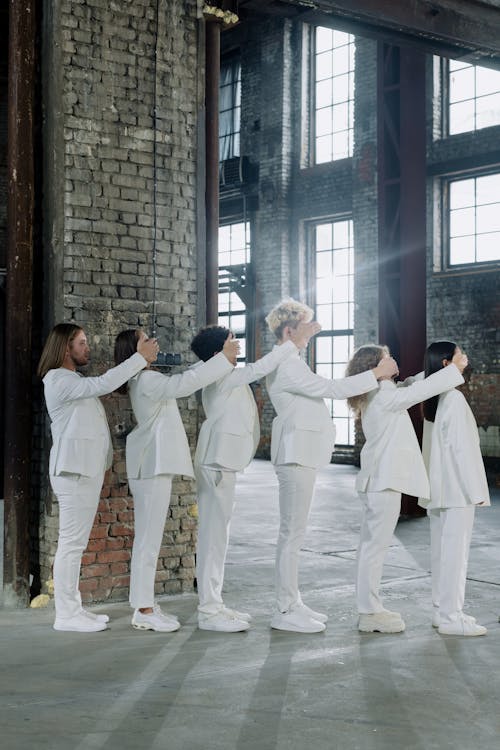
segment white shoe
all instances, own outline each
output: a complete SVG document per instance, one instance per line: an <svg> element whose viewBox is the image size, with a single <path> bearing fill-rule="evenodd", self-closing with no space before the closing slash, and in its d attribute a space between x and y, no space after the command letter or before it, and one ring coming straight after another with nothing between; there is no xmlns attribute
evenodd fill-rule
<svg viewBox="0 0 500 750"><path fill-rule="evenodd" d="M198 629L220 632L242 632L248 630L250 626L248 622L240 619L220 609L217 613L211 614L198 613Z"/></svg>
<svg viewBox="0 0 500 750"><path fill-rule="evenodd" d="M163 618L164 618L169 621L179 622L179 621L177 616L163 611L158 603L153 604L153 611L158 615Z"/></svg>
<svg viewBox="0 0 500 750"><path fill-rule="evenodd" d="M481 636L486 634L487 630L484 626L478 625L475 621L473 622L466 616L462 614L454 622L448 623L441 623L438 628L438 633L448 635L471 636Z"/></svg>
<svg viewBox="0 0 500 750"><path fill-rule="evenodd" d="M78 613L77 615L68 618L56 617L53 628L58 631L89 632L97 632L107 629L107 624L101 621L95 620L82 613Z"/></svg>
<svg viewBox="0 0 500 750"><path fill-rule="evenodd" d="M281 630L304 633L316 633L323 632L326 628L325 624L309 616L302 607L297 606L284 613L278 612L271 618L271 628Z"/></svg>
<svg viewBox="0 0 500 750"><path fill-rule="evenodd" d="M433 614L432 619L432 627L437 628L439 628L440 624L440 617L439 610L435 610ZM463 618L473 623L477 622L476 621L476 617L475 619L473 616L462 613Z"/></svg>
<svg viewBox="0 0 500 750"><path fill-rule="evenodd" d="M328 621L328 615L319 612L314 610L309 607L303 602L299 602L299 604L295 605L294 609L300 609L311 618L320 622L325 623Z"/></svg>
<svg viewBox="0 0 500 750"><path fill-rule="evenodd" d="M252 618L250 614L226 607L227 606L223 605L220 611L224 614L242 621L251 622Z"/></svg>
<svg viewBox="0 0 500 750"><path fill-rule="evenodd" d="M168 619L154 610L152 613L142 613L138 608L134 613L131 623L135 629L150 630L158 632L176 632L180 627L180 623L176 620Z"/></svg>
<svg viewBox="0 0 500 750"><path fill-rule="evenodd" d="M395 617L396 613L377 612L372 614L359 614L358 629L361 632L395 633L404 632L405 628L405 624L401 616Z"/></svg>
<svg viewBox="0 0 500 750"><path fill-rule="evenodd" d="M82 608L81 612L82 614L95 621L105 623L109 622L109 616L105 614L99 614L88 611Z"/></svg>

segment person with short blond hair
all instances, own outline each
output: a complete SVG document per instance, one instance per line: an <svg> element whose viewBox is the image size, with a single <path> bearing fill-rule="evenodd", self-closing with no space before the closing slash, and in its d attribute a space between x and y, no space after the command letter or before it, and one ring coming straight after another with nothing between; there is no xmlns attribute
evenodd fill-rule
<svg viewBox="0 0 500 750"><path fill-rule="evenodd" d="M312 633L324 631L327 618L325 614L313 610L303 603L298 586L298 568L299 552L304 539L313 495L317 470L330 462L335 440L335 428L323 398L343 399L376 389L378 377L397 372L397 367L391 358L372 369L352 377L332 380L313 373L297 352L279 365L266 379L267 389L277 415L272 424L271 459L274 465L279 484L280 526L277 545L275 574L277 603L270 627L281 630ZM275 334L278 347L292 339L299 323L312 320L313 309L298 301L290 298L282 301L271 310L266 319L269 329Z"/></svg>

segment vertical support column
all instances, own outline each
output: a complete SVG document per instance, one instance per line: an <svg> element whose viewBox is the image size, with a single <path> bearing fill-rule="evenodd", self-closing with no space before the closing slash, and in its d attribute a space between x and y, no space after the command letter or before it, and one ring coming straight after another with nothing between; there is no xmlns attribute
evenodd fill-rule
<svg viewBox="0 0 500 750"><path fill-rule="evenodd" d="M425 108L425 55L418 51L379 43L378 59L378 148L379 156L378 179L379 214L379 340L388 344L399 363L403 378L421 370L426 341L426 131ZM417 516L420 512L414 498L403 496L402 514ZM417 435L421 437L421 419L418 406L410 412Z"/></svg>
<svg viewBox="0 0 500 750"><path fill-rule="evenodd" d="M220 70L220 39L221 27L218 21L206 21L206 92L205 96L206 118L206 191L205 197L206 207L206 320L207 324L216 324L218 317L218 242L219 220L219 92Z"/></svg>
<svg viewBox="0 0 500 750"><path fill-rule="evenodd" d="M33 150L36 8L36 0L9 0L9 78L8 101L8 229L7 252L5 391L5 471L4 488L5 512L4 603L8 606L26 606L29 601L29 520L31 457L31 400L32 364L31 360L33 231L34 217L34 157Z"/></svg>

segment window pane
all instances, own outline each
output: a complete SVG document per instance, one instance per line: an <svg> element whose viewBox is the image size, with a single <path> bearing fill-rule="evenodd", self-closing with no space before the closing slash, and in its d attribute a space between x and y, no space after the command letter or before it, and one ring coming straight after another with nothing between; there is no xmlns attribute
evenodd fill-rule
<svg viewBox="0 0 500 750"><path fill-rule="evenodd" d="M471 234L475 234L475 212L474 208L466 208L455 210L450 212L450 236L453 237Z"/></svg>
<svg viewBox="0 0 500 750"><path fill-rule="evenodd" d="M318 252L316 258L316 274L318 278L323 278L332 276L332 256L331 252Z"/></svg>
<svg viewBox="0 0 500 750"><path fill-rule="evenodd" d="M332 301L332 277L325 277L317 280L316 289L316 301L318 305L328 303Z"/></svg>
<svg viewBox="0 0 500 750"><path fill-rule="evenodd" d="M332 248L332 224L321 224L316 226L316 251L329 250Z"/></svg>
<svg viewBox="0 0 500 750"><path fill-rule="evenodd" d="M474 98L475 94L475 80L474 69L472 66L452 73L450 76L450 92L449 97L450 103Z"/></svg>
<svg viewBox="0 0 500 750"><path fill-rule="evenodd" d="M342 32L327 30L316 26L316 49L314 66L315 74L315 151L315 162L319 163L352 156L353 144L353 129L354 111L353 107L354 91L354 36ZM330 137L332 132L336 134L334 138Z"/></svg>
<svg viewBox="0 0 500 750"><path fill-rule="evenodd" d="M476 96L481 96L498 92L500 91L500 71L498 71L478 66L476 68Z"/></svg>
<svg viewBox="0 0 500 750"><path fill-rule="evenodd" d="M494 174L477 178L475 181L476 183L476 199L478 205L500 201L500 174Z"/></svg>
<svg viewBox="0 0 500 750"><path fill-rule="evenodd" d="M349 359L349 336L336 336L333 340L333 345L334 357L335 361L339 362L343 362L347 363Z"/></svg>
<svg viewBox="0 0 500 750"><path fill-rule="evenodd" d="M332 342L331 337L318 337L316 340L316 358L318 363L331 362L332 360Z"/></svg>
<svg viewBox="0 0 500 750"><path fill-rule="evenodd" d="M476 128L479 129L485 127L489 127L500 123L500 92L492 95L481 97L476 100Z"/></svg>
<svg viewBox="0 0 500 750"><path fill-rule="evenodd" d="M500 260L500 233L495 233L478 235L476 243L477 245L477 256L476 258L478 262L484 262Z"/></svg>
<svg viewBox="0 0 500 750"><path fill-rule="evenodd" d="M473 263L475 259L474 237L462 237L460 238L455 238L450 240L450 265L456 264Z"/></svg>
<svg viewBox="0 0 500 750"><path fill-rule="evenodd" d="M333 224L334 240L335 248L345 248L349 247L350 243L350 221L338 221ZM338 257L338 254L335 256Z"/></svg>
<svg viewBox="0 0 500 750"><path fill-rule="evenodd" d="M474 205L475 198L474 195L475 182L474 178L469 180L463 180L450 183L450 208L455 209L465 207L470 207Z"/></svg>
<svg viewBox="0 0 500 750"><path fill-rule="evenodd" d="M472 130L474 130L475 121L474 114L474 103L473 99L468 101L459 103L458 104L450 105L449 124L449 130L450 134L455 134Z"/></svg>
<svg viewBox="0 0 500 750"><path fill-rule="evenodd" d="M495 204L490 204L482 206L478 206L476 211L476 225L478 233L487 233L500 231L500 203Z"/></svg>
<svg viewBox="0 0 500 750"><path fill-rule="evenodd" d="M347 419L340 419L334 418L334 422L336 430L336 443L340 445L345 445L349 444L349 428ZM334 414L337 410L337 402L334 406Z"/></svg>
<svg viewBox="0 0 500 750"><path fill-rule="evenodd" d="M328 330L332 330L332 310L331 305L318 305L316 312L316 318L318 322L319 322L323 329Z"/></svg>
<svg viewBox="0 0 500 750"><path fill-rule="evenodd" d="M337 276L330 280L330 298L335 302L346 302L349 300L349 296L350 286L349 282L350 276ZM332 281L333 283L333 291L332 288Z"/></svg>

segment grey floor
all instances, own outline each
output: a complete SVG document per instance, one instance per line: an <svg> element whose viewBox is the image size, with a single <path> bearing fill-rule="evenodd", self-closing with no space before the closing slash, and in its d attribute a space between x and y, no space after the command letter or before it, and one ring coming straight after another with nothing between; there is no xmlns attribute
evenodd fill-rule
<svg viewBox="0 0 500 750"><path fill-rule="evenodd" d="M477 511L470 562L466 609L490 630L487 636L479 638L442 637L430 626L427 519L400 522L388 556L383 589L387 607L400 609L407 623L406 633L395 635L360 634L356 631L352 581L360 510L353 486L356 469L334 465L320 472L315 501L301 563L301 589L305 602L328 613L331 619L325 634L303 635L271 631L268 625L273 602L273 557L277 526L277 486L270 464L256 461L240 480L226 575L226 603L254 613L254 625L248 633L227 635L197 630L195 594L164 599L163 606L179 615L184 627L174 635L133 631L127 603L96 607L112 616L111 630L94 634L57 633L52 630L53 610L0 611L0 747L4 750L262 750L445 750L500 749L500 623L500 497L497 490L492 508Z"/></svg>

